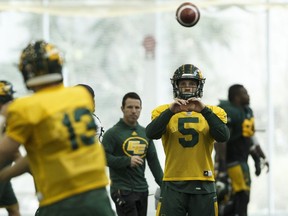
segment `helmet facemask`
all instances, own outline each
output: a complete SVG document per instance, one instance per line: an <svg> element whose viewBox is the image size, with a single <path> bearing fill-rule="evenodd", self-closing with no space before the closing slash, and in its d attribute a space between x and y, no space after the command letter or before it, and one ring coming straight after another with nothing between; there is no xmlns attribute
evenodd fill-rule
<svg viewBox="0 0 288 216"><path fill-rule="evenodd" d="M179 67L174 73L173 78L172 76L171 81L173 88L173 93L175 98L179 98L187 100L188 98L195 97L201 98L203 95L203 89L205 81L205 79L202 75L201 71L196 67L195 66L190 64L186 64ZM190 92L182 92L178 85L180 80L194 80L198 82L197 86L196 91Z"/></svg>
<svg viewBox="0 0 288 216"><path fill-rule="evenodd" d="M199 82L198 80L186 78L184 78L177 81L177 88L179 93L179 97L183 99L187 99L193 97L197 97L197 93Z"/></svg>

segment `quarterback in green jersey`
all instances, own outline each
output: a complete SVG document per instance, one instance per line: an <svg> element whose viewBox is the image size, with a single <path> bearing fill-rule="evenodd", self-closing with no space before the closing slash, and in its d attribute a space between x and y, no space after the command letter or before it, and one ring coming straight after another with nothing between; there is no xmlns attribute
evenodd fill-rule
<svg viewBox="0 0 288 216"><path fill-rule="evenodd" d="M227 121L227 117L225 111L217 106L205 105L201 100L205 79L199 69L195 66L191 64L185 64L178 68L171 79L175 100L170 104L161 105L152 111L152 121L146 128L147 137L154 139L162 139L164 150L166 156L164 174L160 198L157 208L157 215L176 216L188 216L192 215L203 216L213 216L218 215L218 210L216 193L214 175L214 169L212 155L215 140L223 142L229 140L229 131L226 125Z"/></svg>
<svg viewBox="0 0 288 216"><path fill-rule="evenodd" d="M63 58L56 46L41 40L29 44L21 53L19 68L27 88L35 92L30 96L18 98L0 111L6 117L7 125L4 137L0 142L0 165L3 165L5 161L10 160L21 144L25 147L30 168L35 184L39 204L39 208L36 213L37 216L97 216L114 216L106 189L108 182L105 170L106 162L104 149L95 137L96 127L92 114L94 107L93 99L87 89L80 87L64 87L62 74Z"/></svg>
<svg viewBox="0 0 288 216"><path fill-rule="evenodd" d="M123 113L123 117L111 128L107 130L104 134L102 142L104 146L110 173L111 185L110 191L111 193L111 197L115 204L118 216L147 216L148 189L148 184L145 175L146 161L158 185L161 186L163 176L163 172L159 162L156 150L153 142L154 141L146 137L145 128L138 123L138 119L140 115L142 107L142 102L138 94L134 92L129 92L123 96L121 109Z"/></svg>

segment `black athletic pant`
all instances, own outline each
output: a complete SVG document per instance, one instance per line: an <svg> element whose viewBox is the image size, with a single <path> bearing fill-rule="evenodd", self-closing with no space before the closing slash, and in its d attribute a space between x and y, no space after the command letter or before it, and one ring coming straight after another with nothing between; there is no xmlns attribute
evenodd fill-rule
<svg viewBox="0 0 288 216"><path fill-rule="evenodd" d="M249 201L249 192L247 191L239 191L241 192L237 192L234 197L234 205L235 215L243 216L247 216L247 209Z"/></svg>
<svg viewBox="0 0 288 216"><path fill-rule="evenodd" d="M147 214L148 193L148 191L144 192L135 192L123 190L118 190L110 195L115 204L117 213L118 216L146 216Z"/></svg>

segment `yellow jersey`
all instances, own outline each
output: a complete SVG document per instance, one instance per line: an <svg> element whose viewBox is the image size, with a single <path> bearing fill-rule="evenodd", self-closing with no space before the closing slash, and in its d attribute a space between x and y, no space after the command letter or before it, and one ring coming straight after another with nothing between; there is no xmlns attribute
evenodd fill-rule
<svg viewBox="0 0 288 216"><path fill-rule="evenodd" d="M193 112L181 112L173 115L170 120L162 137L162 142L166 158L165 160L164 181L187 181L191 180L214 181L214 167L211 154L213 150L215 140L212 137L209 132L209 126L206 120L201 113ZM225 124L227 121L227 116L224 110L216 106L206 106L214 112ZM166 104L158 107L152 111L152 121L156 118L164 111L168 109L170 105Z"/></svg>
<svg viewBox="0 0 288 216"><path fill-rule="evenodd" d="M93 105L93 101L91 95L82 87L64 87L62 84L41 90L30 96L17 99L12 102L8 109L6 134L11 138L24 145L29 161L30 167L35 183L40 206L48 205L79 193L98 188L105 187L108 183L108 179L105 172L106 162L104 150L95 137L96 129L95 123L92 115Z"/></svg>

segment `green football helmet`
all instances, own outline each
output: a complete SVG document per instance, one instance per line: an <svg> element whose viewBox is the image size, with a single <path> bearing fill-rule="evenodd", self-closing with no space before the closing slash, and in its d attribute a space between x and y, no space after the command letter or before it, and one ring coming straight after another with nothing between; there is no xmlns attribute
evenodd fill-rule
<svg viewBox="0 0 288 216"><path fill-rule="evenodd" d="M195 66L191 64L185 64L181 66L174 72L173 78L172 76L171 81L173 88L173 93L175 98L187 99L191 97L197 97L201 98L203 95L203 89L205 81L205 79L203 76L201 71ZM195 80L198 82L197 89L195 92L186 94L188 93L183 94L180 90L178 84L179 81L182 80L188 80L190 79Z"/></svg>
<svg viewBox="0 0 288 216"><path fill-rule="evenodd" d="M16 92L13 89L13 85L9 82L8 81L0 80L0 103L3 104L4 104L12 100L13 100L13 94Z"/></svg>
<svg viewBox="0 0 288 216"><path fill-rule="evenodd" d="M59 51L55 46L44 41L40 40L41 41L32 42L23 50L20 58L19 69L22 73L26 86L28 89L32 88L36 86L48 84L56 82L62 81L63 79L62 73L63 59Z"/></svg>

